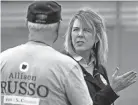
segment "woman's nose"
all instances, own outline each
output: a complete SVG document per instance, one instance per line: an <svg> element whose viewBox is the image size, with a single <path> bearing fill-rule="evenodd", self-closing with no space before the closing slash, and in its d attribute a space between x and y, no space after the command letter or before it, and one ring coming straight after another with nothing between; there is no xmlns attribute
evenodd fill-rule
<svg viewBox="0 0 138 105"><path fill-rule="evenodd" d="M83 30L80 30L78 34L78 36L83 36Z"/></svg>

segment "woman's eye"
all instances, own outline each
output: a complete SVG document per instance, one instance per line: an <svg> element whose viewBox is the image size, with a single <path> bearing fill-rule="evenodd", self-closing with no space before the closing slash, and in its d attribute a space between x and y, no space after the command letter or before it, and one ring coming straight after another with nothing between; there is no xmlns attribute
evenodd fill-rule
<svg viewBox="0 0 138 105"><path fill-rule="evenodd" d="M91 32L91 30L89 29L84 29L85 32Z"/></svg>
<svg viewBox="0 0 138 105"><path fill-rule="evenodd" d="M74 28L73 31L78 31L79 29L78 28Z"/></svg>

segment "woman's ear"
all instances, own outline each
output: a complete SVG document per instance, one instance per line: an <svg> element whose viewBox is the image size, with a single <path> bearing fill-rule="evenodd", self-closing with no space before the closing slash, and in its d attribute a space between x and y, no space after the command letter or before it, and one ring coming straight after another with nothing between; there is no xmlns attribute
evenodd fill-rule
<svg viewBox="0 0 138 105"><path fill-rule="evenodd" d="M95 36L95 43L99 42L99 34L98 34L96 35Z"/></svg>

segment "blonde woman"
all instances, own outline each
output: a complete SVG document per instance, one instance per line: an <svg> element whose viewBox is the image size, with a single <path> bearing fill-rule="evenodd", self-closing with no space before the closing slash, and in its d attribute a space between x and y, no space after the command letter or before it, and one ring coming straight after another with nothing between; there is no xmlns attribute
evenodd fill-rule
<svg viewBox="0 0 138 105"><path fill-rule="evenodd" d="M120 76L118 76L118 71L119 71L118 67L113 75L113 80L111 84L109 82L105 67L106 66L104 66L107 60L108 45L107 34L106 36L106 31L103 19L95 12L92 9L88 8L83 8L76 13L71 20L66 33L64 46L65 44L65 54L68 55L74 59L79 64L82 69L87 86L88 86L89 92L94 103L94 105L110 105L119 97L118 94L119 92L134 83L135 83L136 73L137 72L131 71L126 73Z"/></svg>

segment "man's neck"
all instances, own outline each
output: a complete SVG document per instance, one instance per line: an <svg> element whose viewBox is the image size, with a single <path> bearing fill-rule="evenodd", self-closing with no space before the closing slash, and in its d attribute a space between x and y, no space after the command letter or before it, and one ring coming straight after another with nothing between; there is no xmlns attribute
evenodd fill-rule
<svg viewBox="0 0 138 105"><path fill-rule="evenodd" d="M42 33L44 34L38 33L31 33L29 36L29 41L33 41L39 43L51 46L53 45L54 38L52 38L52 33L44 33L46 34Z"/></svg>

